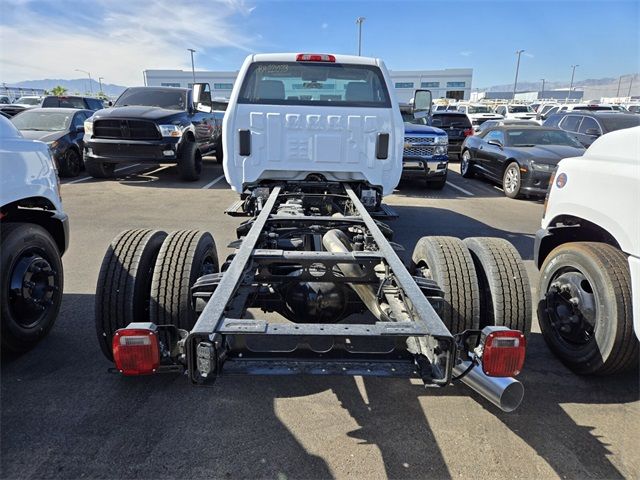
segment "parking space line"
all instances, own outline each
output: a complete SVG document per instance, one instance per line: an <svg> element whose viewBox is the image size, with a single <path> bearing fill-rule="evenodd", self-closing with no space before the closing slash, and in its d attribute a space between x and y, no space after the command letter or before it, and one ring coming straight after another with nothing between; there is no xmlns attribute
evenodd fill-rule
<svg viewBox="0 0 640 480"><path fill-rule="evenodd" d="M62 185L66 185L79 183L90 179L93 179L95 177L88 176L87 177L83 177L69 182L62 183ZM116 172L121 171L135 166L142 165L139 163L135 163L137 164L134 164L119 168L114 170L114 172Z"/></svg>
<svg viewBox="0 0 640 480"><path fill-rule="evenodd" d="M222 175L200 188L203 189L207 189L214 185L219 181L224 178L224 175Z"/></svg>
<svg viewBox="0 0 640 480"><path fill-rule="evenodd" d="M448 181L447 181L446 185L454 188L469 196L474 196L476 195L467 190L452 183Z"/></svg>

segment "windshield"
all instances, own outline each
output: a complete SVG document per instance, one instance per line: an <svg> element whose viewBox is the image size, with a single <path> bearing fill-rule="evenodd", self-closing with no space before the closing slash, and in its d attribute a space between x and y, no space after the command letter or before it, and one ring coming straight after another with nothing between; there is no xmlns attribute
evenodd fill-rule
<svg viewBox="0 0 640 480"><path fill-rule="evenodd" d="M11 120L16 127L20 130L53 131L59 131L68 129L72 119L74 112L60 112L38 111L26 111L15 116Z"/></svg>
<svg viewBox="0 0 640 480"><path fill-rule="evenodd" d="M583 148L580 143L565 132L560 130L536 128L535 129L511 130L506 130L507 141L507 145L514 147L545 146L546 145L558 145L569 146L579 148Z"/></svg>
<svg viewBox="0 0 640 480"><path fill-rule="evenodd" d="M352 65L331 63L309 62L258 62L251 65L241 88L238 103L245 104L296 105L325 106L338 106L391 108L391 101L381 72L378 67L370 65Z"/></svg>
<svg viewBox="0 0 640 480"><path fill-rule="evenodd" d="M145 106L158 107L171 110L179 110L184 111L186 108L186 91L175 89L132 88L124 91L114 105L114 107L133 106Z"/></svg>
<svg viewBox="0 0 640 480"><path fill-rule="evenodd" d="M487 113L492 113L489 107L483 106L469 106L468 109L468 114Z"/></svg>
<svg viewBox="0 0 640 480"><path fill-rule="evenodd" d="M35 105L39 105L41 101L40 98L30 97L21 97L17 99L15 103L18 104Z"/></svg>
<svg viewBox="0 0 640 480"><path fill-rule="evenodd" d="M528 106L521 105L519 106L512 106L508 107L510 113L534 113L532 109Z"/></svg>
<svg viewBox="0 0 640 480"><path fill-rule="evenodd" d="M463 114L438 114L433 116L431 121L431 125L435 127L441 127L446 128L450 127L467 128L471 128L471 124L467 116Z"/></svg>
<svg viewBox="0 0 640 480"><path fill-rule="evenodd" d="M606 118L603 116L599 116L598 119L604 126L607 132L618 130L626 128L631 128L636 126L640 126L640 116L633 114L623 114L616 115L607 115Z"/></svg>

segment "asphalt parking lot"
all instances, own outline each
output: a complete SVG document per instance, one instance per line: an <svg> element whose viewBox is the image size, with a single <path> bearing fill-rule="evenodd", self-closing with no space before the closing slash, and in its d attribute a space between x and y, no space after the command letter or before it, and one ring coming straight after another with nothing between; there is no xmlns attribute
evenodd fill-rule
<svg viewBox="0 0 640 480"><path fill-rule="evenodd" d="M115 180L101 181L83 177L62 183L63 202L71 220L71 244L65 256L65 294L58 322L48 337L31 352L2 362L1 478L213 478L454 478L639 478L640 389L637 372L612 378L581 378L568 371L547 350L535 321L521 380L526 390L524 402L516 412L504 414L463 385L429 390L411 380L339 377L223 377L211 388L193 388L185 376L171 375L128 379L107 373L108 364L99 349L94 328L94 289L102 256L113 237L127 228L200 229L213 232L221 259L230 251L225 246L235 238L235 228L243 219L224 216L222 211L237 199L224 180L221 165L208 158L200 182L180 183L174 167L131 165L119 170ZM387 201L401 216L390 223L408 258L417 240L423 235L496 236L510 240L525 258L532 285L538 283L533 261L533 234L538 228L543 206L540 200L510 200L488 182L460 178L457 163L450 165L449 182L442 191L427 190L422 179L406 179Z"/></svg>

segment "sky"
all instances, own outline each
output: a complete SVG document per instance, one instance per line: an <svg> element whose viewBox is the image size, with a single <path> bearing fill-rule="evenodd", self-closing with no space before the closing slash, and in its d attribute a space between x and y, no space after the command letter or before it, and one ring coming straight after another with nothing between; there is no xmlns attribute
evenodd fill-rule
<svg viewBox="0 0 640 480"><path fill-rule="evenodd" d="M357 53L358 38L355 18L365 16L362 32L362 55L381 57L391 70L426 70L446 68L473 68L473 88L513 83L516 65L516 50L524 49L521 59L519 81L570 81L572 64L577 64L576 80L617 76L640 71L640 0L511 0L450 0L446 1L374 0L363 1L261 0L48 0L1 0L0 33L0 82L55 78L72 79L84 76L75 69L90 71L94 79L103 76L103 82L128 86L143 84L142 71L146 69L191 69L189 49L194 47L196 70L237 70L247 54L268 52Z"/></svg>

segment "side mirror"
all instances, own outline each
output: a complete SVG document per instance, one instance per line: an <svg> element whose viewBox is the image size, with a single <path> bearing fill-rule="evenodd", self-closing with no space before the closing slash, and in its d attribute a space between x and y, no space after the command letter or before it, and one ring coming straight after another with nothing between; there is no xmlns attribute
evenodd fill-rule
<svg viewBox="0 0 640 480"><path fill-rule="evenodd" d="M113 103L110 99L108 102L108 106L111 107L113 106Z"/></svg>
<svg viewBox="0 0 640 480"><path fill-rule="evenodd" d="M79 126L78 125L75 129L75 132L78 133L84 133L85 130L83 125Z"/></svg>
<svg viewBox="0 0 640 480"><path fill-rule="evenodd" d="M413 115L416 119L420 118L424 118L428 116L431 112L432 106L432 94L430 90L416 90L414 96L413 111Z"/></svg>
<svg viewBox="0 0 640 480"><path fill-rule="evenodd" d="M493 139L490 140L489 139L487 143L490 145L493 145L502 149L503 147L502 143L499 140Z"/></svg>
<svg viewBox="0 0 640 480"><path fill-rule="evenodd" d="M209 113L212 111L212 103L210 85L207 83L194 83L192 89L193 103L198 111L203 111Z"/></svg>
<svg viewBox="0 0 640 480"><path fill-rule="evenodd" d="M587 130L586 128L585 134L591 136L598 137L600 136L600 132L599 129L595 128L588 128Z"/></svg>

